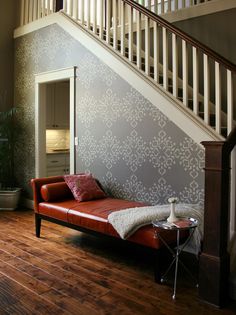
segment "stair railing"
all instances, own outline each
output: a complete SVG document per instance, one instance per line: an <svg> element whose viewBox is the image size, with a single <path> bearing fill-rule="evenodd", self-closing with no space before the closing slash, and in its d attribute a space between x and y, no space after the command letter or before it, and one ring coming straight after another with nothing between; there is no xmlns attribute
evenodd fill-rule
<svg viewBox="0 0 236 315"><path fill-rule="evenodd" d="M129 0L63 0L63 11L88 31L91 32L120 54L141 71L154 83L163 88L193 113L204 120L207 125L215 129L217 133L226 137L235 126L236 106L236 96L233 90L236 80L236 66L232 63L201 43L135 1ZM22 0L22 10L26 9L27 17L23 21L29 21L36 16L44 16L55 11L55 8L61 0L44 0L40 1ZM146 4L151 5L149 0Z"/></svg>
<svg viewBox="0 0 236 315"><path fill-rule="evenodd" d="M138 68L169 92L183 104L204 120L207 125L213 127L220 135L228 136L234 125L234 108L235 98L233 94L233 87L235 80L236 66L204 45L135 1L129 0L64 0L64 11L89 30L106 42ZM141 56L141 51L145 51L145 58ZM151 57L155 61L150 64ZM125 45L128 39L128 46Z"/></svg>
<svg viewBox="0 0 236 315"><path fill-rule="evenodd" d="M20 3L20 26L22 26L46 16L47 16L55 12L56 12L56 0L21 0Z"/></svg>
<svg viewBox="0 0 236 315"><path fill-rule="evenodd" d="M58 11L57 3L63 2L63 0L20 0L21 11L20 18L20 26L22 26L55 12ZM176 11L193 6L206 2L208 2L211 0L133 0L156 14L162 14Z"/></svg>

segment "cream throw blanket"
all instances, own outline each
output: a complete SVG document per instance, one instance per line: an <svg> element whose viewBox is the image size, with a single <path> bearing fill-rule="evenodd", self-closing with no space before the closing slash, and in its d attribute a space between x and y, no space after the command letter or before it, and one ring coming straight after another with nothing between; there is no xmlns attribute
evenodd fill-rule
<svg viewBox="0 0 236 315"><path fill-rule="evenodd" d="M114 228L118 233L122 239L126 239L132 235L136 230L145 225L151 224L153 220L160 220L165 219L169 216L170 212L170 204L166 205L159 205L140 207L131 208L112 212L108 217L108 221ZM199 224L194 233L191 246L197 253L200 249L200 243L202 239L203 233L203 208L196 204L176 204L176 216L185 217L183 216L191 217L197 219Z"/></svg>

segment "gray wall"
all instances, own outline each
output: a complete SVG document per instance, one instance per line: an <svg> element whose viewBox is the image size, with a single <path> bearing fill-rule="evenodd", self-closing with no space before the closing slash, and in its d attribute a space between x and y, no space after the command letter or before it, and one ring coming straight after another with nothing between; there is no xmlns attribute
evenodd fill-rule
<svg viewBox="0 0 236 315"><path fill-rule="evenodd" d="M76 166L77 172L90 171L98 178L109 192L118 197L146 201L152 203L165 203L168 197L175 195L179 196L181 201L194 203L203 202L203 194L204 190L203 177L204 151L147 100L88 50L58 27L54 25L16 39L15 62L15 92L17 103L21 105L20 120L25 132L20 136L17 151L17 175L19 182L23 187L28 198L32 196L29 184L30 179L35 176L34 152L35 148L34 129L35 118L34 109L34 75L41 72L73 66L78 66L78 75L76 93L76 133L79 138L79 143L76 154Z"/></svg>
<svg viewBox="0 0 236 315"><path fill-rule="evenodd" d="M15 27L15 21L16 5L15 0L0 0L0 111L3 111L9 108L13 105L14 83L13 77L14 67L13 68L14 62L14 48L13 31Z"/></svg>
<svg viewBox="0 0 236 315"><path fill-rule="evenodd" d="M236 9L233 9L224 11L195 18L190 19L174 23L178 27L214 50L232 62L236 64L236 44L235 29L236 13Z"/></svg>

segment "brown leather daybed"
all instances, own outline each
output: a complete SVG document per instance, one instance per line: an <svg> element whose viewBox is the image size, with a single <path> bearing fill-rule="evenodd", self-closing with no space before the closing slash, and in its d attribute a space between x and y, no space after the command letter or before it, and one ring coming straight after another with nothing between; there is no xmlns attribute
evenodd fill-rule
<svg viewBox="0 0 236 315"><path fill-rule="evenodd" d="M32 179L31 182L33 190L34 202L35 220L36 236L40 237L41 220L46 220L84 232L92 232L96 234L103 234L115 237L120 238L118 234L113 227L108 221L108 216L111 212L123 209L144 206L144 203L108 197L101 199L79 202L75 200L71 192L68 188L64 180L63 176L55 176L53 177L36 179ZM154 237L154 230L151 224L140 228L126 240L151 248L156 249L157 255L163 247L163 245L159 239ZM164 231L162 232L166 234L165 239L169 243L174 243L176 238L175 233ZM158 283L160 279L159 265L160 261L158 256L155 268L155 279Z"/></svg>

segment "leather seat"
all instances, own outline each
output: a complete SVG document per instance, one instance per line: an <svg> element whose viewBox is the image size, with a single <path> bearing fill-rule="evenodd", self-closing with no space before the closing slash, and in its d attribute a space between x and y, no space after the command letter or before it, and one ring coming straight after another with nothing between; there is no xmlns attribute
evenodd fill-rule
<svg viewBox="0 0 236 315"><path fill-rule="evenodd" d="M120 210L133 207L139 207L143 205L139 202L135 202L126 200L110 198L106 198L102 199L83 202L78 202L74 200L68 200L57 202L43 202L39 204L39 213L43 215L57 219L78 226L91 230L120 238L120 237L114 228L108 221L108 215L114 211ZM138 229L128 240L142 245L154 248L159 248L163 246L159 239L154 237L154 230L151 224ZM162 234L165 234L164 239L170 243L175 241L176 237L173 233L168 233L168 231L162 231Z"/></svg>

